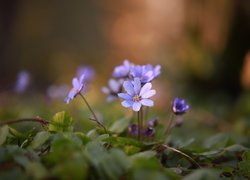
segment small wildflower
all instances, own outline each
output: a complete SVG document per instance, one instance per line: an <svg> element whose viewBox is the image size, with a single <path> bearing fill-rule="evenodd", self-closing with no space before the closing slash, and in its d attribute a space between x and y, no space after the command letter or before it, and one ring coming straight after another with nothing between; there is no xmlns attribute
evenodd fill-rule
<svg viewBox="0 0 250 180"><path fill-rule="evenodd" d="M106 94L107 96L107 101L110 102L111 102L118 98L118 93L122 92L122 85L124 81L125 80L120 79L118 80L110 79L108 83L108 87L104 87L102 88L102 92Z"/></svg>
<svg viewBox="0 0 250 180"><path fill-rule="evenodd" d="M139 78L135 78L134 81L124 81L123 85L124 89L127 93L119 93L118 96L123 99L125 100L121 103L123 107L130 108L130 107L136 112L140 110L141 106L148 106L150 107L154 105L154 102L150 99L148 99L156 94L156 91L151 89L152 88L152 84L151 83L147 83L141 87L141 82Z"/></svg>
<svg viewBox="0 0 250 180"><path fill-rule="evenodd" d="M123 65L122 65L115 67L114 71L113 72L113 77L118 78L124 78L128 77L128 76L130 72L131 67L135 66L127 60L124 60Z"/></svg>
<svg viewBox="0 0 250 180"><path fill-rule="evenodd" d="M17 78L16 84L15 87L15 91L18 93L22 93L26 90L29 85L30 81L30 75L26 70L22 70L22 71L18 73Z"/></svg>
<svg viewBox="0 0 250 180"><path fill-rule="evenodd" d="M149 127L153 127L157 126L159 119L158 117L153 117L155 118L150 119L147 124L148 124Z"/></svg>
<svg viewBox="0 0 250 180"><path fill-rule="evenodd" d="M130 124L128 127L128 133L133 136L136 136L138 133L138 126L137 125L133 123L134 124Z"/></svg>
<svg viewBox="0 0 250 180"><path fill-rule="evenodd" d="M90 66L80 66L79 68L78 66L77 73L77 77L80 78L83 73L85 75L84 80L85 78L85 82L89 82L93 80L95 76L95 70Z"/></svg>
<svg viewBox="0 0 250 180"><path fill-rule="evenodd" d="M68 94L68 95L65 99L65 101L68 105L70 101L74 99L74 98L77 94L81 93L82 89L83 90L85 82L84 83L85 79L84 80L85 76L84 74L82 75L81 75L80 79L76 78L77 77L73 78L72 83L73 87Z"/></svg>
<svg viewBox="0 0 250 180"><path fill-rule="evenodd" d="M161 69L160 65L158 65L154 68L152 65L148 64L149 65L142 65L144 66L139 65L135 66L132 68L131 67L130 75L134 78L140 78L140 79L142 83L146 83L150 82L156 78L158 75L159 77L160 71L160 67Z"/></svg>
<svg viewBox="0 0 250 180"><path fill-rule="evenodd" d="M154 137L155 133L155 129L152 127L147 127L143 132L144 135L150 138L150 137Z"/></svg>
<svg viewBox="0 0 250 180"><path fill-rule="evenodd" d="M184 99L175 98L173 102L173 104L172 108L173 112L177 115L181 115L185 113L189 108L189 105L186 104Z"/></svg>

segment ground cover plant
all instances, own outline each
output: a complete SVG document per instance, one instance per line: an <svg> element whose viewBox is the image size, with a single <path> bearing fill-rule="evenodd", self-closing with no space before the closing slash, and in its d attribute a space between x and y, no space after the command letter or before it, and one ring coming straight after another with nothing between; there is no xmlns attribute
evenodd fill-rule
<svg viewBox="0 0 250 180"><path fill-rule="evenodd" d="M79 71L72 81L72 88L65 99L66 109L57 113L49 119L38 117L17 119L10 121L1 121L0 134L0 179L115 179L188 179L250 179L250 159L249 142L248 137L224 133L217 133L199 140L203 135L199 130L193 138L187 139L181 134L173 134L174 129L183 129L182 123L196 123L191 121L185 122L185 115L192 107L184 98L174 97L168 111L169 117L165 117L164 121L155 114L149 113L157 103L153 98L157 95L157 90L153 85L161 73L161 66L148 64L144 65L136 65L125 59L122 65L115 67L107 86L103 87L102 91L107 97L106 105L118 100L120 108L125 108L125 113L121 119L114 119L111 124L100 118L88 100L87 91L93 75L93 70L89 68ZM90 116L77 121L92 121L94 126L83 132L77 128L76 122L69 113L67 108L71 106L75 99L81 99L82 107L90 112ZM27 83L27 72L20 76L24 76L18 86L18 91L23 91ZM21 124L31 124L25 131L17 130ZM111 108L108 113L113 113Z"/></svg>

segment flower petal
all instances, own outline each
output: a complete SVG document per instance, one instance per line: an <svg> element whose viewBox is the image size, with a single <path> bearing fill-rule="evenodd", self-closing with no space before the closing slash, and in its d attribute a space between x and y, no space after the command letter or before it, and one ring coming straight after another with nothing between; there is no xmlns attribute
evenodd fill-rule
<svg viewBox="0 0 250 180"><path fill-rule="evenodd" d="M77 92L75 88L72 88L69 93L68 96L68 98L72 99L76 96Z"/></svg>
<svg viewBox="0 0 250 180"><path fill-rule="evenodd" d="M73 87L77 89L79 88L80 84L77 78L73 78L72 83Z"/></svg>
<svg viewBox="0 0 250 180"><path fill-rule="evenodd" d="M135 94L139 95L138 94L140 93L141 87L141 82L139 78L135 78L134 81L134 88Z"/></svg>
<svg viewBox="0 0 250 180"><path fill-rule="evenodd" d="M123 86L125 90L125 92L126 90L128 94L132 96L134 96L135 95L134 88L131 82L129 81L125 81L123 84Z"/></svg>
<svg viewBox="0 0 250 180"><path fill-rule="evenodd" d="M110 79L109 81L109 85L110 89L114 92L118 92L119 90L120 84L113 79Z"/></svg>
<svg viewBox="0 0 250 180"><path fill-rule="evenodd" d="M142 96L145 92L149 91L152 87L152 84L150 83L146 83L141 89L140 94L138 95Z"/></svg>
<svg viewBox="0 0 250 180"><path fill-rule="evenodd" d="M151 107L152 105L153 107L154 103L152 100L148 99L143 99L140 101L142 105Z"/></svg>
<svg viewBox="0 0 250 180"><path fill-rule="evenodd" d="M79 83L82 84L84 83L85 74L83 74L80 76Z"/></svg>
<svg viewBox="0 0 250 180"><path fill-rule="evenodd" d="M126 100L132 100L132 97L129 95L125 93L118 93L118 96L123 99Z"/></svg>
<svg viewBox="0 0 250 180"><path fill-rule="evenodd" d="M140 110L142 104L139 102L134 102L133 105L133 110L137 112Z"/></svg>
<svg viewBox="0 0 250 180"><path fill-rule="evenodd" d="M150 90L145 92L140 96L143 98L149 98L155 95L156 93L156 91L154 90Z"/></svg>
<svg viewBox="0 0 250 180"><path fill-rule="evenodd" d="M126 107L126 108L134 106L133 105L133 101L128 101L126 100L122 102L122 104L121 102L122 106Z"/></svg>

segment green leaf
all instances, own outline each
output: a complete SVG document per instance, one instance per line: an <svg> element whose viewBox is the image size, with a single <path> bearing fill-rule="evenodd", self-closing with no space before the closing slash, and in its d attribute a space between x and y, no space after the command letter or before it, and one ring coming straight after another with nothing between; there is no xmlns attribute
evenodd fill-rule
<svg viewBox="0 0 250 180"><path fill-rule="evenodd" d="M9 133L9 127L6 125L0 128L0 145L2 145L5 141Z"/></svg>
<svg viewBox="0 0 250 180"><path fill-rule="evenodd" d="M41 163L37 162L30 162L26 167L26 171L30 178L31 176L33 180L34 179L45 179L46 175L47 177L48 172L47 170Z"/></svg>
<svg viewBox="0 0 250 180"><path fill-rule="evenodd" d="M204 142L204 146L207 148L223 148L229 146L233 144L233 141L229 134L220 133L218 134L217 134L209 138Z"/></svg>
<svg viewBox="0 0 250 180"><path fill-rule="evenodd" d="M31 145L33 149L37 149L38 147L42 145L48 140L51 135L49 132L45 131L40 131L42 132L38 132L34 138L31 144Z"/></svg>
<svg viewBox="0 0 250 180"><path fill-rule="evenodd" d="M226 151L233 152L240 152L245 151L250 149L246 147L245 147L242 145L238 144L234 144L234 145L229 146L225 148Z"/></svg>
<svg viewBox="0 0 250 180"><path fill-rule="evenodd" d="M113 123L111 127L108 129L112 132L117 133L119 134L125 131L127 128L130 122L130 120L131 118L126 117L124 118L123 118Z"/></svg>
<svg viewBox="0 0 250 180"><path fill-rule="evenodd" d="M197 170L183 178L183 180L206 180L219 179L220 177L219 178L220 171L211 169L199 169Z"/></svg>
<svg viewBox="0 0 250 180"><path fill-rule="evenodd" d="M249 162L250 164L250 151L247 151L243 153L242 157L243 161Z"/></svg>
<svg viewBox="0 0 250 180"><path fill-rule="evenodd" d="M108 152L99 142L95 141L92 141L94 142L89 142L86 146L86 155L94 168L95 171L90 174L90 175L95 177L89 178L92 179L110 179L112 180L121 179L121 176L126 173L129 166L130 166L130 162L124 152L118 149L112 149Z"/></svg>
<svg viewBox="0 0 250 180"><path fill-rule="evenodd" d="M67 112L63 111L61 112L59 112L54 115L51 122L49 124L49 131L60 132L65 132L72 131L73 129L73 122L72 118Z"/></svg>
<svg viewBox="0 0 250 180"><path fill-rule="evenodd" d="M248 152L244 152L242 156L242 161L238 163L239 170L238 171L239 175L243 176L247 176L250 177L250 151L246 151Z"/></svg>
<svg viewBox="0 0 250 180"><path fill-rule="evenodd" d="M134 161L138 159L149 159L155 156L156 154L156 152L154 151L143 151L145 152L141 152L131 156L130 157L131 160Z"/></svg>

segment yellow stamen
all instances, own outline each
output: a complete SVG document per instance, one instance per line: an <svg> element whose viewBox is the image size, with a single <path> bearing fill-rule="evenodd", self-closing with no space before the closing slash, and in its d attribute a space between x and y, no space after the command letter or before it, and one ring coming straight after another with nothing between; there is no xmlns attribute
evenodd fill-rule
<svg viewBox="0 0 250 180"><path fill-rule="evenodd" d="M138 102L141 100L140 96L136 95L133 97L133 101Z"/></svg>

